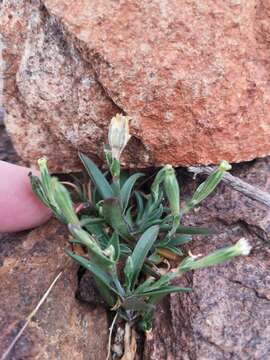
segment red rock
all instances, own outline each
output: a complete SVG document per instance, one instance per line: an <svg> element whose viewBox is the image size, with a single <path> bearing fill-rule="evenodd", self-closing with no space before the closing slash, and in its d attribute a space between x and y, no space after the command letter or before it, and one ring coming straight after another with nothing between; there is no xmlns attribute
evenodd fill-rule
<svg viewBox="0 0 270 360"><path fill-rule="evenodd" d="M98 161L102 160L102 143L106 140L108 124L113 114L123 111L133 118L132 127L133 138L128 147L123 160L127 166L142 167L167 163L182 165L216 163L223 159L233 162L252 159L270 154L270 125L269 50L268 41L270 9L267 1L260 2L226 1L220 4L207 0L201 2L193 1L146 2L138 0L130 1L43 0L46 9L37 2L31 4L26 1L5 0L3 4L0 28L4 45L3 55L6 65L5 90L6 123L17 150L23 159L33 164L40 155L47 154L51 161L51 167L59 172L78 169L77 149L83 151Z"/></svg>
<svg viewBox="0 0 270 360"><path fill-rule="evenodd" d="M94 72L90 64L84 61L76 50L66 44L60 27L54 19L48 16L45 8L37 1L31 3L27 1L3 1L0 28L4 45L3 56L5 63L4 104L6 110L5 123L16 149L26 163L35 167L38 158L45 155L49 158L51 171L69 171L78 169L80 164L77 154L78 149L87 151L86 143L94 158L99 161L103 151L102 144L104 140L104 130L107 126L111 117L119 110L106 95L101 85L96 81Z"/></svg>
<svg viewBox="0 0 270 360"><path fill-rule="evenodd" d="M63 24L70 42L74 44L88 61L93 65L99 81L116 104L134 119L133 126L138 128L137 134L155 164L168 163L179 165L215 163L223 159L233 162L252 159L270 153L269 137L270 133L270 90L268 82L269 64L269 53L268 40L270 9L268 2L225 1L221 4L208 0L200 2L192 1L147 2L138 0L134 1L89 1L44 0L45 7Z"/></svg>

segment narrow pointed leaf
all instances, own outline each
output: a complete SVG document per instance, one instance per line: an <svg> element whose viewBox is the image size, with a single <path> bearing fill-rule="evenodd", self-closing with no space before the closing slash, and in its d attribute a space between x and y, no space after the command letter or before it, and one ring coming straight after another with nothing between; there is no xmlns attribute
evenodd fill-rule
<svg viewBox="0 0 270 360"><path fill-rule="evenodd" d="M127 224L124 219L122 215L121 207L118 199L116 198L112 198L104 200L103 207L103 215L105 219L119 235L129 242L133 240L132 236L129 233L128 225Z"/></svg>
<svg viewBox="0 0 270 360"><path fill-rule="evenodd" d="M92 254L94 262L98 264L103 267L110 268L114 265L114 261L105 255L105 253L99 246L95 240L89 233L82 229L76 226L69 224L69 229L72 235L74 236L75 240L79 241L88 248L89 252Z"/></svg>
<svg viewBox="0 0 270 360"><path fill-rule="evenodd" d="M100 280L97 276L93 275L97 288L99 292L102 297L110 307L113 307L116 301L115 296L114 296L112 291L101 281Z"/></svg>
<svg viewBox="0 0 270 360"><path fill-rule="evenodd" d="M47 197L40 179L36 176L35 176L30 173L29 175L31 183L32 189L32 190L44 204L45 205L48 207L50 207L49 199Z"/></svg>
<svg viewBox="0 0 270 360"><path fill-rule="evenodd" d="M131 254L131 249L125 244L121 243L120 246L120 252L121 256L127 256Z"/></svg>
<svg viewBox="0 0 270 360"><path fill-rule="evenodd" d="M158 246L160 247L167 246L179 246L190 242L191 240L192 242L192 236L190 235L183 234L181 235L175 235L175 237L166 239L159 243Z"/></svg>
<svg viewBox="0 0 270 360"><path fill-rule="evenodd" d="M82 217L82 219L80 221L81 226L85 226L89 224L89 225L94 224L98 224L106 222L103 220L105 219L92 217L85 216L87 217Z"/></svg>
<svg viewBox="0 0 270 360"><path fill-rule="evenodd" d="M133 223L132 214L133 207L129 207L126 212L126 213L124 217L125 221L129 226L131 228L133 227Z"/></svg>
<svg viewBox="0 0 270 360"><path fill-rule="evenodd" d="M120 295L117 291L113 286L112 284L112 280L108 274L95 264L81 256L74 253L70 251L66 250L66 253L77 262L86 269L88 270L96 277L109 289L119 296Z"/></svg>
<svg viewBox="0 0 270 360"><path fill-rule="evenodd" d="M134 193L136 198L137 206L137 214L136 223L138 224L142 217L143 216L144 208L143 198L141 194L140 193L140 192L135 191L135 193Z"/></svg>
<svg viewBox="0 0 270 360"><path fill-rule="evenodd" d="M200 227L192 227L179 225L176 231L176 233L180 234L195 235L211 235L215 233L216 233L216 231L212 229ZM161 231L165 232L170 230L171 229L171 225L166 224L162 224L160 227L160 231Z"/></svg>
<svg viewBox="0 0 270 360"><path fill-rule="evenodd" d="M98 190L99 193L103 199L105 199L113 197L114 195L113 191L109 183L106 179L105 177L92 160L88 158L88 157L81 153L79 155L81 160L91 179L95 185Z"/></svg>
<svg viewBox="0 0 270 360"><path fill-rule="evenodd" d="M109 239L110 240L101 223L97 223L93 224L88 223L85 227L90 234L93 235L103 249L107 247L109 243Z"/></svg>
<svg viewBox="0 0 270 360"><path fill-rule="evenodd" d="M130 283L131 287L133 287L140 273L146 257L149 251L153 245L157 238L159 231L159 226L156 225L146 230L140 238L137 243L135 247L131 256L130 257L132 262L133 268L133 274L132 274Z"/></svg>
<svg viewBox="0 0 270 360"><path fill-rule="evenodd" d="M155 308L154 305L147 303L141 299L139 299L136 297L130 297L125 300L122 305L126 310L146 311L150 311L154 309Z"/></svg>
<svg viewBox="0 0 270 360"><path fill-rule="evenodd" d="M147 296L160 295L164 295L164 296L171 293L182 292L192 291L192 289L190 288L186 288L175 286L166 286L158 289L152 290L151 291L151 287L149 290L145 289L144 290L137 293L133 296Z"/></svg>
<svg viewBox="0 0 270 360"><path fill-rule="evenodd" d="M172 246L177 246L185 244L190 242L191 240L192 242L192 237L193 236L184 234L182 235L177 235L173 238L170 240L169 245Z"/></svg>
<svg viewBox="0 0 270 360"><path fill-rule="evenodd" d="M111 237L109 244L109 246L112 245L115 251L114 260L116 263L119 260L120 256L120 248L119 237L117 233L115 232L114 232Z"/></svg>
<svg viewBox="0 0 270 360"><path fill-rule="evenodd" d="M137 180L145 174L141 173L136 173L129 177L127 181L124 184L121 190L120 194L123 210L123 212L125 212L128 205L133 188Z"/></svg>

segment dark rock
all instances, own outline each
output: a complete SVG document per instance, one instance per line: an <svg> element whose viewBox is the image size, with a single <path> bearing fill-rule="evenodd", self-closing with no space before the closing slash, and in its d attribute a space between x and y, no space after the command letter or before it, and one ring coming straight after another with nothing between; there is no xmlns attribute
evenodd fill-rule
<svg viewBox="0 0 270 360"><path fill-rule="evenodd" d="M0 279L1 283L0 296L0 330L1 334L0 351L2 355L23 325L27 317L34 309L58 273L63 269L63 273L43 305L33 318L11 353L9 359L15 360L46 359L73 359L86 360L97 359L104 360L106 352L107 334L108 325L106 311L100 307L93 309L86 305L79 302L75 299L75 292L77 288L77 265L65 256L63 251L67 236L65 229L54 219L42 227L20 237L13 243L10 236L10 248L0 268Z"/></svg>
<svg viewBox="0 0 270 360"><path fill-rule="evenodd" d="M5 127L0 124L0 160L7 161L14 163L18 163L20 159L13 147L11 140L7 133L5 129Z"/></svg>
<svg viewBox="0 0 270 360"><path fill-rule="evenodd" d="M253 359L266 359L270 357L270 302L270 252L268 247L270 219L270 210L224 185L221 184L215 193L202 203L196 210L185 217L185 223L201 226L212 226L218 230L218 235L207 237L198 237L189 247L194 254L206 254L214 250L234 243L241 237L247 238L254 248L249 257L235 259L229 263L215 267L197 271L185 278L177 280L179 284L192 286L193 293L172 295L168 301L157 309L153 331L146 341L145 346L145 360L157 360L161 359L184 360L189 359L194 360ZM237 166L234 171L239 177L266 191L270 192L269 158ZM186 177L184 182L183 197L188 197L197 185Z"/></svg>
<svg viewBox="0 0 270 360"><path fill-rule="evenodd" d="M81 301L85 302L95 307L101 305L106 306L106 304L103 300L101 296L100 296L93 277L89 271L86 271L82 276L79 282L79 284L78 289L76 293L76 297Z"/></svg>
<svg viewBox="0 0 270 360"><path fill-rule="evenodd" d="M5 111L3 107L1 105L0 108L0 126L3 126L4 124Z"/></svg>

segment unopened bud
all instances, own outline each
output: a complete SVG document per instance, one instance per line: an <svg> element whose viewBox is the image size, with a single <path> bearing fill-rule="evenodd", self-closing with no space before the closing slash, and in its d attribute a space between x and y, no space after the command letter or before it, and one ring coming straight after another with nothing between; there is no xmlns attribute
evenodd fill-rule
<svg viewBox="0 0 270 360"><path fill-rule="evenodd" d="M131 119L130 117L119 114L116 115L116 116L111 119L111 122L109 128L109 132L108 137L109 143L113 158L119 160L121 154L128 142L131 136L129 134L129 122Z"/></svg>
<svg viewBox="0 0 270 360"><path fill-rule="evenodd" d="M52 191L53 197L56 203L58 208L62 214L63 217L66 223L77 224L79 224L79 220L75 212L71 198L68 191L67 190L64 185L61 184L57 178L53 178L51 179Z"/></svg>
<svg viewBox="0 0 270 360"><path fill-rule="evenodd" d="M200 184L198 188L197 188L190 201L188 201L184 210L183 209L183 213L187 213L190 209L197 205L212 193L220 182L223 176L226 171L231 169L231 166L227 161L223 160L220 164L218 168L211 174L209 176L204 182Z"/></svg>
<svg viewBox="0 0 270 360"><path fill-rule="evenodd" d="M231 170L232 168L232 167L227 161L223 160L223 162L222 160L219 166L219 170L224 172L227 171Z"/></svg>
<svg viewBox="0 0 270 360"><path fill-rule="evenodd" d="M191 270L194 270L204 268L222 263L223 263L237 256L246 256L250 254L251 247L245 238L241 238L235 245L218 250L200 259L193 261L192 257L186 259L191 259L190 261L184 260L178 268L178 272L181 273Z"/></svg>
<svg viewBox="0 0 270 360"><path fill-rule="evenodd" d="M179 185L173 168L171 165L167 165L163 168L165 169L164 183L164 187L166 195L168 198L172 215L175 216L180 216L180 194Z"/></svg>
<svg viewBox="0 0 270 360"><path fill-rule="evenodd" d="M40 170L44 170L46 168L47 170L47 158L45 157L41 157L43 158L38 159L38 163Z"/></svg>

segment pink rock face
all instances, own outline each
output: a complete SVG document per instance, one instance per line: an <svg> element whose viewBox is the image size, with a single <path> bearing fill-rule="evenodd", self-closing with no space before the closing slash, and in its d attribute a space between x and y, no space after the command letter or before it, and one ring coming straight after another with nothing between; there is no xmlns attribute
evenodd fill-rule
<svg viewBox="0 0 270 360"><path fill-rule="evenodd" d="M227 1L216 3L209 0L199 1L124 1L87 1L43 0L48 10L59 18L73 38L79 40L79 46L84 55L93 65L99 79L115 103L132 117L138 126L140 137L153 156L156 163L188 164L217 162L223 158L233 162L270 154L270 114L268 110L270 106L269 65L270 6L268 1Z"/></svg>
<svg viewBox="0 0 270 360"><path fill-rule="evenodd" d="M127 166L142 167L167 163L183 165L216 163L223 159L233 162L248 160L270 154L270 87L269 83L270 63L269 39L270 35L270 7L267 1L228 0L217 3L210 0L197 1L193 0L149 1L135 0L131 1L43 0L46 10L41 7L26 11L19 17L14 7L30 8L28 2L4 1L5 19L1 29L6 47L4 55L8 64L16 52L16 67L13 79L19 90L15 100L7 95L8 116L7 121L9 131L13 136L16 147L25 159L33 163L34 146L30 147L21 134L17 126L23 126L25 131L41 139L48 154L53 149L52 162L57 170L74 170L76 166L76 150L79 149L100 161L102 155L101 144L106 138L109 120L116 113L122 111L133 118L132 125L133 140L125 152L124 161ZM12 39L18 37L10 25L10 15L18 19L16 25L24 35L24 45L11 47ZM55 154L56 141L59 145L59 154ZM28 150L21 146L22 141ZM60 155L65 159L63 164Z"/></svg>

